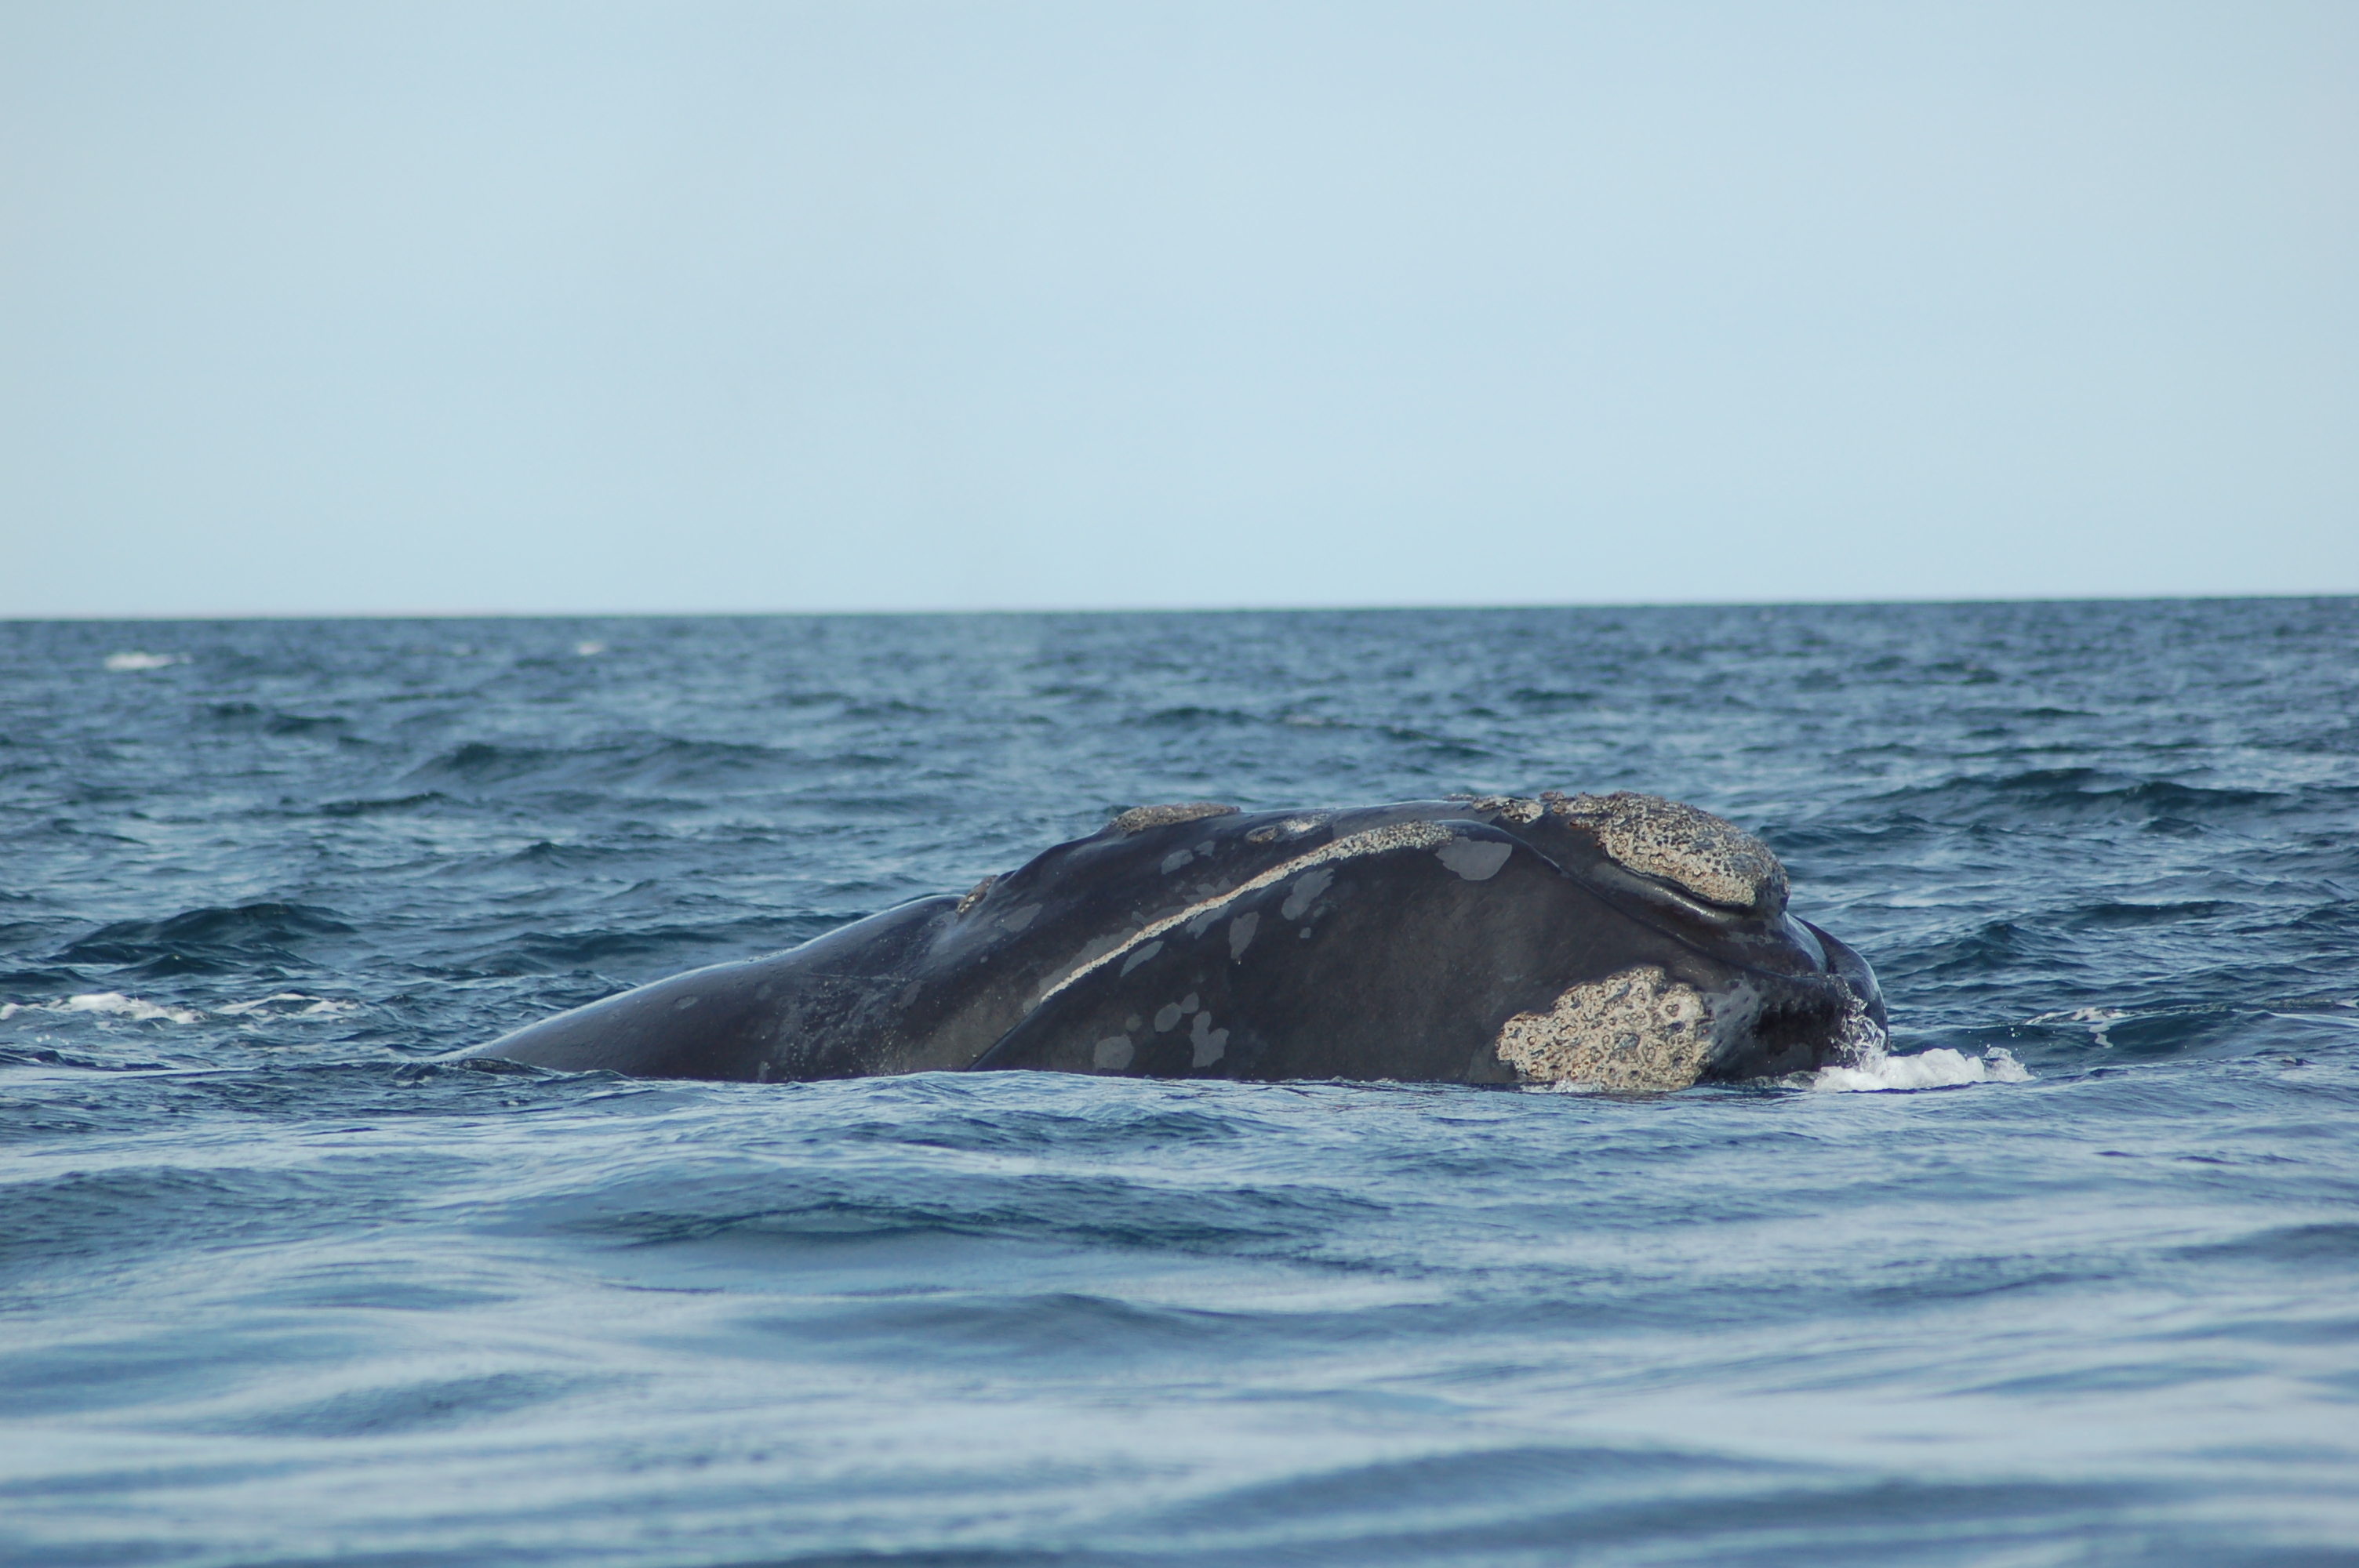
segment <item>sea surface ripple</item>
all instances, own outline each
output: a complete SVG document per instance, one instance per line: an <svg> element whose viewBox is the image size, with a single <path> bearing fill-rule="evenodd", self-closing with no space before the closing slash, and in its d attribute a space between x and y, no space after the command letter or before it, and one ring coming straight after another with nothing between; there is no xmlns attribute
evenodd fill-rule
<svg viewBox="0 0 2359 1568"><path fill-rule="evenodd" d="M2359 1541L2359 600L699 620L0 624L0 1562L30 1564L419 1564L2354 1563ZM540 1015L695 965L776 950L914 895L962 889L1141 802L1213 797L1254 808L1547 788L1638 788L1693 801L1761 832L1790 865L1797 908L1869 956L1891 999L1895 1057L1864 1073L1643 1098L1424 1087L1134 1082L1016 1074L782 1086L678 1084L444 1065L434 1059Z"/></svg>

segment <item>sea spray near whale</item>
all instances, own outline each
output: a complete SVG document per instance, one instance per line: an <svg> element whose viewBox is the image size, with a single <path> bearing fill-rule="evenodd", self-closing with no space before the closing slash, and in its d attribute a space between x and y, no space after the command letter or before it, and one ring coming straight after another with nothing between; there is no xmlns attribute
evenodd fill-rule
<svg viewBox="0 0 2359 1568"><path fill-rule="evenodd" d="M776 956L691 971L541 1021L467 1054L565 1070L606 1069L641 1076L789 1081L943 1070L1028 1068L1124 1076L1574 1085L1641 1092L1813 1071L1882 1046L1882 997L1868 964L1831 935L1788 914L1787 871L1762 841L1710 813L1647 795L1549 795L1405 802L1359 809L1249 813L1207 802L1139 807L963 895L918 899Z"/></svg>

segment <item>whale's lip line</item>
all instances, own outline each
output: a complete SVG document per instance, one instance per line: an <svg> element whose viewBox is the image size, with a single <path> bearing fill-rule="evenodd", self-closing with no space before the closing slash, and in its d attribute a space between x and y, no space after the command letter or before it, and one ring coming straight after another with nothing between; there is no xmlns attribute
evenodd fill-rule
<svg viewBox="0 0 2359 1568"><path fill-rule="evenodd" d="M1027 1016L1088 975L1177 926L1218 912L1245 895L1285 880L1295 872L1330 860L1352 859L1397 847L1430 849L1457 837L1429 818L1389 824L1335 838L1257 874L1220 894L1149 923L1115 947L1071 971L1040 993L1026 1010ZM1363 842L1419 827L1439 831L1440 838L1418 837L1404 844Z"/></svg>
<svg viewBox="0 0 2359 1568"><path fill-rule="evenodd" d="M1337 838L1261 872L1222 893L1146 925L1122 943L1076 968L1042 990L1025 1010L1026 1017L1083 979L1181 925L1218 912L1245 895L1281 881L1293 873L1330 860L1353 859L1395 848L1433 848L1462 836L1449 828L1452 824L1496 835L1534 856L1616 913L1710 962L1763 980L1790 984L1806 977L1758 968L1756 964L1714 953L1681 934L1629 909L1614 893L1504 827L1474 817L1430 817L1386 824ZM1356 851L1346 847L1420 827L1440 831L1440 838L1418 836L1407 843L1369 843ZM1234 813L1241 819L1266 815L1282 817L1301 814L1282 811L1268 813ZM1815 978L1843 981L1831 968L1814 971ZM1352 807L1329 809L1331 835L1333 816Z"/></svg>
<svg viewBox="0 0 2359 1568"><path fill-rule="evenodd" d="M1716 954L1685 935L1626 907L1614 894L1618 891L1601 886L1580 871L1568 868L1543 851L1517 838L1515 841L1624 917L1713 963L1767 980L1791 983L1803 976L1763 968L1750 962ZM1816 976L1841 981L1843 978L1831 968L1816 970ZM1721 906L1704 904L1706 910L1715 914L1723 913ZM1656 878L1644 877L1650 885L1663 886ZM1616 867L1635 878L1645 874ZM1488 824L1478 824L1503 833L1506 831ZM1726 914L1751 914L1731 910Z"/></svg>

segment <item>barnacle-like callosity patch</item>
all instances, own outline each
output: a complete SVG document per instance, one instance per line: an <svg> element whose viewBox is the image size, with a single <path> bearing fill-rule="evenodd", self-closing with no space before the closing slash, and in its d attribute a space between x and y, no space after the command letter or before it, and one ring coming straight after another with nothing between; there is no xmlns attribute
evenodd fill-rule
<svg viewBox="0 0 2359 1568"><path fill-rule="evenodd" d="M1625 790L1606 795L1550 794L1543 796L1552 813L1595 833L1607 855L1626 869L1667 881L1709 903L1734 909L1752 909L1772 914L1784 906L1788 891L1788 873L1772 851L1758 838L1722 818L1688 805Z"/></svg>
<svg viewBox="0 0 2359 1568"><path fill-rule="evenodd" d="M1117 833L1129 835L1149 828L1222 816L1237 814L1240 808L1233 805L1212 802L1188 802L1143 806L1131 808L1114 818L1110 826Z"/></svg>
<svg viewBox="0 0 2359 1568"><path fill-rule="evenodd" d="M1644 966L1567 989L1548 1013L1522 1012L1507 1020L1495 1043L1498 1058L1527 1083L1583 1085L1620 1092L1666 1092L1691 1087L1701 1075L1712 1045L1712 1020L1709 1002L1695 988L1670 979L1660 967Z"/></svg>

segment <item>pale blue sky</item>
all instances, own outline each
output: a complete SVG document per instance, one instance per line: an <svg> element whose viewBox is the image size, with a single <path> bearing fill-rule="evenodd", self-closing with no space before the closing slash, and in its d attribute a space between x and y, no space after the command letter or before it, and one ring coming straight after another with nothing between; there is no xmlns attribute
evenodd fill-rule
<svg viewBox="0 0 2359 1568"><path fill-rule="evenodd" d="M0 26L0 614L780 610L1647 601L2359 591L2359 5L43 5L16 0Z"/></svg>

